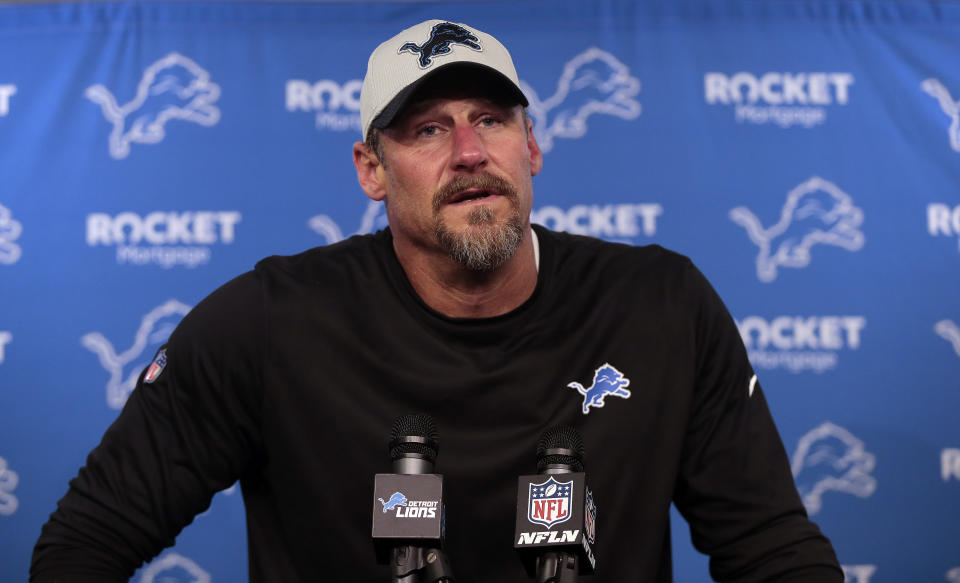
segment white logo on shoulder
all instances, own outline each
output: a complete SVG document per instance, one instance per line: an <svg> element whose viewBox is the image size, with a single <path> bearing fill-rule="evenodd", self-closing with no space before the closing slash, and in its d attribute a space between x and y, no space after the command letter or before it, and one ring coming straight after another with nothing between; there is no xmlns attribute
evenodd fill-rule
<svg viewBox="0 0 960 583"><path fill-rule="evenodd" d="M870 583L870 579L877 569L876 565L841 565L844 575L844 579L845 583Z"/></svg>
<svg viewBox="0 0 960 583"><path fill-rule="evenodd" d="M0 457L0 515L4 515L9 516L16 512L19 503L17 498L12 494L13 490L17 487L19 479L17 474L8 468L7 462L4 458Z"/></svg>
<svg viewBox="0 0 960 583"><path fill-rule="evenodd" d="M10 112L10 98L17 93L17 89L16 85L8 84L0 85L0 117L5 117Z"/></svg>
<svg viewBox="0 0 960 583"><path fill-rule="evenodd" d="M220 97L220 87L210 81L210 74L190 59L177 53L171 53L147 67L138 85L135 97L123 106L118 105L115 96L104 86L99 84L88 87L85 92L86 97L100 106L107 121L113 124L113 129L109 137L109 152L114 159L122 159L130 155L130 143L151 144L159 143L165 136L165 125L169 120L178 119L209 127L214 125L220 120L220 110L212 104Z"/></svg>
<svg viewBox="0 0 960 583"><path fill-rule="evenodd" d="M12 218L11 210L0 204L0 263L9 265L17 262L21 256L21 248L15 242L22 233L22 224Z"/></svg>
<svg viewBox="0 0 960 583"><path fill-rule="evenodd" d="M631 75L627 66L610 53L594 47L586 50L567 62L558 81L556 91L551 97L541 100L534 89L523 80L519 84L529 102L528 114L533 122L533 129L542 152L549 152L553 147L555 138L582 138L587 130L587 119L594 114L605 114L628 120L636 119L641 113L641 105L635 98L640 91L641 85L640 80Z"/></svg>
<svg viewBox="0 0 960 583"><path fill-rule="evenodd" d="M950 124L948 129L948 133L950 145L953 150L960 152L960 103L954 100L945 86L937 78L928 78L921 83L921 88L927 93L937 100L942 110L950 119Z"/></svg>
<svg viewBox="0 0 960 583"><path fill-rule="evenodd" d="M941 337L949 342L952 346L957 356L960 356L960 328L957 324L950 320L945 319L936 323L933 330Z"/></svg>
<svg viewBox="0 0 960 583"><path fill-rule="evenodd" d="M210 574L190 559L174 552L170 552L151 562L143 568L138 583L211 583L212 579Z"/></svg>
<svg viewBox="0 0 960 583"><path fill-rule="evenodd" d="M871 474L875 466L875 455L866 451L864 443L844 428L829 422L825 422L802 437L792 459L792 472L804 505L811 516L822 510L822 496L830 490L866 498L873 494L876 488L876 480Z"/></svg>
<svg viewBox="0 0 960 583"><path fill-rule="evenodd" d="M360 221L359 228L352 233L355 235L372 233L387 226L387 220L384 203L376 201L369 201ZM324 237L328 245L341 241L345 238L338 224L328 215L321 214L310 218L307 223L310 229Z"/></svg>
<svg viewBox="0 0 960 583"><path fill-rule="evenodd" d="M802 268L808 266L811 259L810 248L817 244L831 245L851 251L857 251L862 248L865 238L859 228L863 221L863 211L854 205L851 197L832 183L817 177L812 177L789 192L778 223L765 229L758 218L746 207L738 207L731 210L728 217L745 229L751 241L760 248L756 261L758 279L765 282L776 280L778 267Z"/></svg>
<svg viewBox="0 0 960 583"><path fill-rule="evenodd" d="M952 583L960 583L960 567L954 567L947 572L945 576L946 580Z"/></svg>
<svg viewBox="0 0 960 583"><path fill-rule="evenodd" d="M101 332L90 332L82 337L81 342L83 346L98 356L100 363L110 376L106 386L106 399L108 406L114 409L121 409L135 386L140 373L147 367L157 350L166 342L169 335L182 318L192 307L175 300L169 300L145 314L135 335L133 343L129 348L118 354L110 341Z"/></svg>

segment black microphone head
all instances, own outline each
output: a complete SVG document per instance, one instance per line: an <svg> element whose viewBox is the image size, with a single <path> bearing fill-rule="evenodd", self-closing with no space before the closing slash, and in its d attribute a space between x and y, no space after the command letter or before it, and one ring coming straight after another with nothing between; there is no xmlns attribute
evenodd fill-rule
<svg viewBox="0 0 960 583"><path fill-rule="evenodd" d="M538 473L543 473L551 466L564 469L571 472L582 472L584 451L583 441L578 431L571 426L556 426L546 430L542 435L537 447L537 463Z"/></svg>
<svg viewBox="0 0 960 583"><path fill-rule="evenodd" d="M410 454L427 459L431 463L435 462L439 448L438 441L438 435L433 418L429 415L420 413L404 415L396 418L393 424L391 432L391 440L389 444L391 460L395 461Z"/></svg>

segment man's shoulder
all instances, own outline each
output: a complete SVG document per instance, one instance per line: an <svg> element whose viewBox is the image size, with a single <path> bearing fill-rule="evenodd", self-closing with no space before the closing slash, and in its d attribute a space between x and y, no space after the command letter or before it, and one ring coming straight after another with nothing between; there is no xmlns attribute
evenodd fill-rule
<svg viewBox="0 0 960 583"><path fill-rule="evenodd" d="M356 283L357 274L383 264L384 248L389 249L389 233L379 232L371 235L355 236L335 244L310 249L294 255L267 257L257 262L254 269L241 274L221 285L192 308L181 324L178 337L187 337L208 341L226 334L234 338L254 338L259 336L250 331L261 331L266 313L278 298L317 298L320 294L342 295L344 289L353 287L348 282ZM366 278L365 283L376 279Z"/></svg>
<svg viewBox="0 0 960 583"><path fill-rule="evenodd" d="M371 268L382 263L385 249L389 249L389 231L380 231L374 234L356 235L334 244L312 248L293 255L276 255L264 258L257 263L254 270L260 277L265 279L288 278L315 282L338 276L359 269Z"/></svg>
<svg viewBox="0 0 960 583"><path fill-rule="evenodd" d="M537 227L537 234L554 251L556 264L566 269L575 266L590 266L601 269L613 269L640 274L649 274L653 272L681 272L689 270L692 266L691 260L684 255L656 244L651 244L639 246L602 240L592 237L548 230L542 227Z"/></svg>

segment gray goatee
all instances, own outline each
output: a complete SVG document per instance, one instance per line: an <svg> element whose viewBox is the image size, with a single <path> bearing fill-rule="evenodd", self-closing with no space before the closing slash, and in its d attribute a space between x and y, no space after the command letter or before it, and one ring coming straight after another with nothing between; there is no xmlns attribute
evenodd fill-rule
<svg viewBox="0 0 960 583"><path fill-rule="evenodd" d="M489 271L497 269L513 257L523 238L524 224L518 209L518 198L512 185L503 179L487 174L471 176L458 176L434 195L433 204L435 216L434 231L440 246L454 261L466 268L475 271ZM494 213L489 207L479 206L470 211L467 218L469 227L459 232L450 229L439 214L442 203L460 191L473 188L494 191L510 200L513 211L504 222L498 223Z"/></svg>

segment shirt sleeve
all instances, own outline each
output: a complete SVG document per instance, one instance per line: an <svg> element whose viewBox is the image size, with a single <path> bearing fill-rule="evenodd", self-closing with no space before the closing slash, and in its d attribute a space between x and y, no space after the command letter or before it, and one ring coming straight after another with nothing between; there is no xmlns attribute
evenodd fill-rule
<svg viewBox="0 0 960 583"><path fill-rule="evenodd" d="M710 574L715 580L733 583L839 583L844 579L830 542L808 518L796 490L788 458L736 326L725 306L702 274L690 264L687 279L693 295L697 381L674 500L680 512L690 524L693 546L710 557Z"/></svg>
<svg viewBox="0 0 960 583"><path fill-rule="evenodd" d="M174 542L176 535L210 504L213 495L239 479L259 450L258 424L260 372L265 328L261 287L253 272L235 279L214 292L185 316L162 349L167 361L145 381L145 370L115 422L108 428L99 445L91 453L45 525L34 549L31 567L31 582L127 581L144 561L150 560Z"/></svg>

